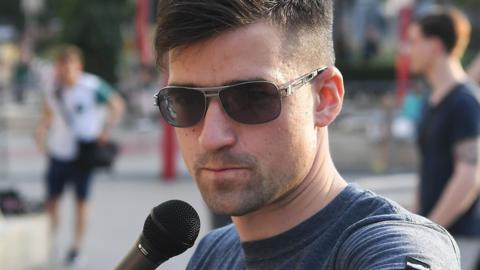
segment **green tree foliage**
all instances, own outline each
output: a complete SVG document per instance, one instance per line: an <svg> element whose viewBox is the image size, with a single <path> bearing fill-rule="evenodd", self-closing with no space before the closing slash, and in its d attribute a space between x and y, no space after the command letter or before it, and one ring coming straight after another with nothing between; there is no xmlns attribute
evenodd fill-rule
<svg viewBox="0 0 480 270"><path fill-rule="evenodd" d="M468 7L478 7L479 5L479 4L478 0L455 0L451 1L447 1L447 3L455 5L463 6Z"/></svg>
<svg viewBox="0 0 480 270"><path fill-rule="evenodd" d="M24 23L24 18L22 12L21 14L20 1L18 0L7 0L5 1L0 1L0 24L10 24L15 26L19 28L23 27Z"/></svg>
<svg viewBox="0 0 480 270"><path fill-rule="evenodd" d="M61 42L66 43L74 44L78 46L83 50L85 58L85 69L100 76L111 83L115 83L117 80L116 71L123 43L122 41L121 28L125 22L133 23L132 19L135 9L134 2L130 0L48 0L48 4L52 9L56 16L60 17L63 27L61 38Z"/></svg>

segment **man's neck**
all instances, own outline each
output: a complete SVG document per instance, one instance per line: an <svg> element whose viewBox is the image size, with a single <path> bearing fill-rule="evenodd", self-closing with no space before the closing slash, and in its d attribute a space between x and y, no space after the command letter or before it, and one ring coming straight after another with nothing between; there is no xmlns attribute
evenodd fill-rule
<svg viewBox="0 0 480 270"><path fill-rule="evenodd" d="M430 98L430 104L435 105L439 104L451 90L453 90L454 86L466 80L467 75L461 65L460 61L452 57L445 57L443 58L439 58L435 61L431 67L426 73L426 78L430 84L432 88L432 94Z"/></svg>
<svg viewBox="0 0 480 270"><path fill-rule="evenodd" d="M257 211L240 217L232 217L234 223L239 234L241 241L251 241L265 239L285 232L301 223L318 212L330 203L347 185L335 168L330 156L328 148L328 136L326 142L318 149L323 149L327 154L318 153L310 171L300 184L288 193L279 199Z"/></svg>

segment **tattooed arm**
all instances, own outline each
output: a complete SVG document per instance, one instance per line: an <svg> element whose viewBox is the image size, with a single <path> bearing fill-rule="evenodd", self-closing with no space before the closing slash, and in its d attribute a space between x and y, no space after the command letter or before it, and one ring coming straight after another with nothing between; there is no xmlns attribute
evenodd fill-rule
<svg viewBox="0 0 480 270"><path fill-rule="evenodd" d="M436 205L428 217L433 221L447 228L455 222L457 218L467 211L479 193L480 187L480 176L478 172L479 168L479 138L475 138L459 142L455 147L455 163L454 172L440 198Z"/></svg>

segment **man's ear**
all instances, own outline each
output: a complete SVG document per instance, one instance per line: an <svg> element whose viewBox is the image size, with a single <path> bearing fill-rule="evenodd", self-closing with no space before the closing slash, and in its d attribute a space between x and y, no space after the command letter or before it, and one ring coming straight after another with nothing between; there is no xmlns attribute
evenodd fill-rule
<svg viewBox="0 0 480 270"><path fill-rule="evenodd" d="M314 107L314 114L315 126L322 127L328 126L337 116L341 110L344 96L344 90L343 77L339 70L335 67L331 66L316 78L313 85Z"/></svg>

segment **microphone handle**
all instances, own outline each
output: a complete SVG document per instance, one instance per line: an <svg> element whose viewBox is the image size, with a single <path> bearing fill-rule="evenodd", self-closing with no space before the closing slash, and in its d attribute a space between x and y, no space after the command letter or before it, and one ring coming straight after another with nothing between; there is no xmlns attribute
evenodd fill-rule
<svg viewBox="0 0 480 270"><path fill-rule="evenodd" d="M146 255L142 251L143 247L142 246L142 242L145 243L143 237L141 237L132 248L129 252L115 269L116 270L155 270L161 263L165 261L165 260L155 263L148 259Z"/></svg>

